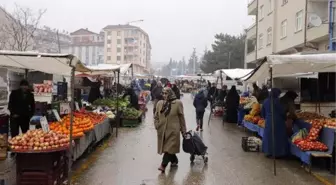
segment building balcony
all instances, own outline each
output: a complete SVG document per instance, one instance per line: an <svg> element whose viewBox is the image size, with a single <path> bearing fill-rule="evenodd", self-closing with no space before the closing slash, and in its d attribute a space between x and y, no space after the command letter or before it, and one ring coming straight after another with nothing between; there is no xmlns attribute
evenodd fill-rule
<svg viewBox="0 0 336 185"><path fill-rule="evenodd" d="M255 52L257 51L253 50L255 51L252 51L246 54L245 58L245 62L248 63L254 63L252 62L256 61L256 53Z"/></svg>
<svg viewBox="0 0 336 185"><path fill-rule="evenodd" d="M248 15L257 15L258 8L257 5L257 0L248 0Z"/></svg>
<svg viewBox="0 0 336 185"><path fill-rule="evenodd" d="M318 27L312 27L307 29L307 41L310 42L317 42L323 40L328 39L329 33L329 29L328 24L322 24Z"/></svg>
<svg viewBox="0 0 336 185"><path fill-rule="evenodd" d="M246 38L249 39L255 39L256 37L256 23L255 23L252 25L248 28L247 27Z"/></svg>

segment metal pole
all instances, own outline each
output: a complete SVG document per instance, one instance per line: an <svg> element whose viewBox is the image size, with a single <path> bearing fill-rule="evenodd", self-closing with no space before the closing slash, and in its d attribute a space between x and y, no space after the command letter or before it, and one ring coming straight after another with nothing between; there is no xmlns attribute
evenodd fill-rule
<svg viewBox="0 0 336 185"><path fill-rule="evenodd" d="M117 91L116 95L117 101L116 100L117 104L117 108L116 106L117 110L117 113L116 120L117 118L116 122L117 126L116 124L116 137L118 137L118 130L120 122L120 118L119 107L119 88L118 90L119 81L120 71L118 71L117 74L117 89L116 87Z"/></svg>
<svg viewBox="0 0 336 185"><path fill-rule="evenodd" d="M270 81L270 85L271 91L270 95L271 103L271 115L272 131L272 146L273 162L274 174L276 177L276 166L275 149L275 137L274 120L274 101L273 103L274 98L272 93L273 83L273 76L272 67L269 68Z"/></svg>
<svg viewBox="0 0 336 185"><path fill-rule="evenodd" d="M57 39L58 49L58 53L61 53L61 49L60 42L58 29L56 33Z"/></svg>
<svg viewBox="0 0 336 185"><path fill-rule="evenodd" d="M70 144L69 144L68 165L69 174L68 177L68 185L71 185L71 181L72 173L71 168L72 164L73 148L72 144L73 136L73 125L74 117L73 113L74 107L74 89L75 73L75 69L76 68L72 67L71 74L70 88L71 92L71 96L70 109L71 109L70 114L70 133L69 140Z"/></svg>
<svg viewBox="0 0 336 185"><path fill-rule="evenodd" d="M196 60L196 48L192 48L194 49L193 56L193 74L195 74L196 70L195 72Z"/></svg>
<svg viewBox="0 0 336 185"><path fill-rule="evenodd" d="M336 49L336 41L334 40L333 40L335 36L334 33L334 28L335 22L334 18L335 12L335 8L333 8L333 3L335 3L336 1L330 0L329 0L328 4L329 10L329 50L331 51L335 51Z"/></svg>
<svg viewBox="0 0 336 185"><path fill-rule="evenodd" d="M231 52L229 52L229 58L228 65L228 69L231 69Z"/></svg>

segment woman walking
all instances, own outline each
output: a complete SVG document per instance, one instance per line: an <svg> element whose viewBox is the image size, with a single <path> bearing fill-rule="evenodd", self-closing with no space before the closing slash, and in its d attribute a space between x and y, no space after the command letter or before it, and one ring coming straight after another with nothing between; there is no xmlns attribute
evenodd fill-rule
<svg viewBox="0 0 336 185"><path fill-rule="evenodd" d="M204 94L203 90L200 90L196 95L194 99L194 100L193 104L196 110L196 116L197 126L196 131L203 131L203 120L205 109L206 108L208 103L207 104L207 99L205 95Z"/></svg>
<svg viewBox="0 0 336 185"><path fill-rule="evenodd" d="M232 86L226 98L227 117L227 119L226 121L229 123L237 123L238 121L238 112L239 102L240 98L235 86Z"/></svg>
<svg viewBox="0 0 336 185"><path fill-rule="evenodd" d="M160 100L157 104L155 113L154 120L155 127L157 131L158 146L158 154L164 154L162 159L162 163L158 169L163 173L170 161L172 167L177 167L178 159L176 155L180 150L180 134L184 135L186 132L186 125L184 116L183 105L181 101L177 99L172 89L167 87L163 89L162 94L164 100Z"/></svg>

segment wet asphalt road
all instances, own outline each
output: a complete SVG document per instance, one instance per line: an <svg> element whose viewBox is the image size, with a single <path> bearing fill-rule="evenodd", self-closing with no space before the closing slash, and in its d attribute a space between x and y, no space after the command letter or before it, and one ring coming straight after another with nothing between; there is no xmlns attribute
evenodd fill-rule
<svg viewBox="0 0 336 185"><path fill-rule="evenodd" d="M90 155L81 165L85 165L86 160L91 160L86 170L80 172L75 184L84 185L319 185L320 182L303 170L298 161L291 161L277 160L277 176L273 176L273 161L264 157L262 153L247 153L242 151L240 143L241 137L247 135L243 130L232 124L222 124L219 119L212 119L208 127L207 123L209 112L205 113L204 122L205 124L202 136L204 141L208 147L209 161L205 166L201 158L197 158L194 165L190 165L189 155L182 151L178 154L179 160L179 168L170 170L169 165L165 174L161 174L157 169L161 161L161 157L156 152L156 132L153 125L152 104L149 102L147 114L145 120L139 128L124 128L119 130L119 137L111 140L108 147L95 156L92 160ZM191 97L187 94L182 98L188 130L195 129L195 115Z"/></svg>

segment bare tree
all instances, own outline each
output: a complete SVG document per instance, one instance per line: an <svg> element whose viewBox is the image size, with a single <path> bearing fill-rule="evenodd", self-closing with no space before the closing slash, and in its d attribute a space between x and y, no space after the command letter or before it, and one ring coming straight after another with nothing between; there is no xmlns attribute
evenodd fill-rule
<svg viewBox="0 0 336 185"><path fill-rule="evenodd" d="M0 36L3 35L4 39L0 45L6 49L18 51L25 51L30 50L34 43L33 39L38 28L40 21L46 10L38 10L36 14L34 11L29 8L23 7L16 5L14 11L10 14L5 12L5 22L0 27Z"/></svg>

